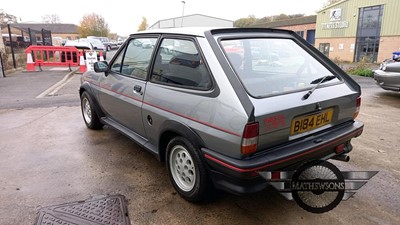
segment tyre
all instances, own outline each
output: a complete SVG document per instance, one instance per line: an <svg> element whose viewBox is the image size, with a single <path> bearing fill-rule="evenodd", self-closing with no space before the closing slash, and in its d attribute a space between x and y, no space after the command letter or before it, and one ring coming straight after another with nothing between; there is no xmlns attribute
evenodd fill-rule
<svg viewBox="0 0 400 225"><path fill-rule="evenodd" d="M199 154L198 150L194 147L192 143L185 138L179 136L172 139L167 146L166 157L166 163L169 177L176 191L185 199L191 202L197 202L206 200L207 198L206 194L212 196L213 189L204 163Z"/></svg>
<svg viewBox="0 0 400 225"><path fill-rule="evenodd" d="M94 104L92 99L89 94L86 91L82 93L81 98L81 109L84 121L87 127L91 129L96 130L101 129L103 126L103 124L101 123L99 118L94 108Z"/></svg>

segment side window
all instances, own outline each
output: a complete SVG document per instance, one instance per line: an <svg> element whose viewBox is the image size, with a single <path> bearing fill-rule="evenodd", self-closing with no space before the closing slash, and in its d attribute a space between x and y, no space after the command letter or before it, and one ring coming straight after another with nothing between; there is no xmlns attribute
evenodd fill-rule
<svg viewBox="0 0 400 225"><path fill-rule="evenodd" d="M170 39L167 38L162 40L160 47L158 50L153 70L151 74L151 81L171 85L182 86L190 88L204 89L205 90L210 88L212 84L210 75L204 63L204 61L198 51L194 42L190 40Z"/></svg>
<svg viewBox="0 0 400 225"><path fill-rule="evenodd" d="M111 66L111 71L112 71L131 77L141 79L146 79L148 71L151 58L157 38L138 38L130 40L130 41L126 47L125 51L121 51L119 55Z"/></svg>

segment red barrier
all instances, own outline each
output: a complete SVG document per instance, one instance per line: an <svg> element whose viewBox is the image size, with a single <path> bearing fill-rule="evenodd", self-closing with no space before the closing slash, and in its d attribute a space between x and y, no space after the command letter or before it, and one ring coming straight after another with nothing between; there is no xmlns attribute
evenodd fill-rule
<svg viewBox="0 0 400 225"><path fill-rule="evenodd" d="M75 47L71 46L66 47L64 46L37 46L33 45L28 47L25 51L27 55L27 64L26 71L35 71L35 67L39 65L40 72L42 66L57 67L68 67L71 71L71 66L80 66L80 59L84 54L83 50L79 50Z"/></svg>

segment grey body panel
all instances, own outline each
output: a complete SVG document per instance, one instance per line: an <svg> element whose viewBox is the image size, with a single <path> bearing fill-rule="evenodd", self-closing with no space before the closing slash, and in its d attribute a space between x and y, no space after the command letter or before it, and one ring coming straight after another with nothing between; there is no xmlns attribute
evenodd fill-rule
<svg viewBox="0 0 400 225"><path fill-rule="evenodd" d="M143 96L146 86L146 82L141 80L128 77L114 73L111 73L106 76L102 76L101 82L101 89L98 95L98 98L100 102L104 113L113 120L125 126L142 137L146 137L142 120L142 109ZM141 91L134 91L135 86L140 87Z"/></svg>

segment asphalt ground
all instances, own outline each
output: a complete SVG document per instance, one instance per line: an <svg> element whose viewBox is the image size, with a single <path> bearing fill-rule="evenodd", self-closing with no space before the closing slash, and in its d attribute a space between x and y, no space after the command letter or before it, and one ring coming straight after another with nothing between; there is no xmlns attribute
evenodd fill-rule
<svg viewBox="0 0 400 225"><path fill-rule="evenodd" d="M9 74L4 78L0 78L0 108L5 109L10 109L35 108L57 106L74 106L79 105L79 98L78 91L80 80L80 74L74 73L78 68L75 68L71 71L65 68L48 68L40 72L26 72L20 71Z"/></svg>

